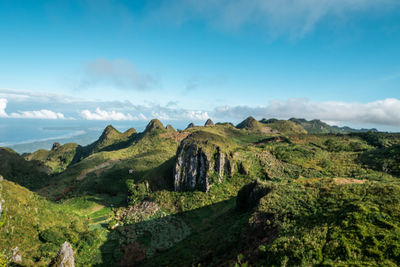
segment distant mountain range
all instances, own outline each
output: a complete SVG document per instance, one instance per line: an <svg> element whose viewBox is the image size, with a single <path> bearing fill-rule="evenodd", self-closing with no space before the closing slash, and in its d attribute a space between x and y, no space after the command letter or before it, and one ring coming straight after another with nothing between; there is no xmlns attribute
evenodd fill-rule
<svg viewBox="0 0 400 267"><path fill-rule="evenodd" d="M356 129L345 126L344 127L332 126L317 119L311 120L292 118L288 120L264 119L258 121L264 124L269 124L268 127L272 128L279 128L285 132L303 132L303 128L308 133L340 133L344 134L348 133L367 132L377 132L377 129ZM62 138L58 140L53 139L49 140L29 142L11 145L9 147L20 153L31 152L41 149L50 149L55 141L63 144L72 142L81 145L86 145L95 141L100 131L85 129L85 133L68 138ZM237 125L240 127L257 127L254 122L256 120L252 117L250 117ZM249 125L245 126L249 123L253 123L253 126ZM195 126L192 122L189 126ZM180 122L178 126L182 126ZM282 128L286 126L286 130ZM250 118L251 122L247 120Z"/></svg>

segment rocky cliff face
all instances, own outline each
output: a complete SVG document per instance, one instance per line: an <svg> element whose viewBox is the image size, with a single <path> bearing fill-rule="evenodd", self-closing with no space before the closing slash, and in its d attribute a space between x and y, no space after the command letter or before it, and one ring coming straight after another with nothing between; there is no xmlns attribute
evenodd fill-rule
<svg viewBox="0 0 400 267"><path fill-rule="evenodd" d="M216 174L218 178L218 182L222 182L224 176L232 177L233 168L233 162L226 153L222 151L218 146L208 144L191 142L185 139L181 144L177 151L176 160L174 171L174 187L175 191L182 191L199 190L204 192L208 192L213 182L211 178L212 174Z"/></svg>
<svg viewBox="0 0 400 267"><path fill-rule="evenodd" d="M68 242L64 242L61 247L56 256L50 265L52 267L74 267L74 255L72 247Z"/></svg>

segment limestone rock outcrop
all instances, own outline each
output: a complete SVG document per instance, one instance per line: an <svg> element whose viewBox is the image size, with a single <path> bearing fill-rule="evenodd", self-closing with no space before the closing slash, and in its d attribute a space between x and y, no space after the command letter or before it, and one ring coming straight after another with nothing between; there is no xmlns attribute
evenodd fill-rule
<svg viewBox="0 0 400 267"><path fill-rule="evenodd" d="M232 176L234 165L230 155L222 151L220 147L207 143L207 141L203 142L194 142L189 139L182 140L182 142L177 151L175 167L174 168L174 191L184 191L199 190L207 193L214 182L222 182L225 176L230 177ZM214 181L213 177L217 176L217 181Z"/></svg>
<svg viewBox="0 0 400 267"><path fill-rule="evenodd" d="M187 129L189 129L195 127L194 123L193 122L189 124L186 128Z"/></svg>
<svg viewBox="0 0 400 267"><path fill-rule="evenodd" d="M59 146L60 148L60 143L59 142L55 142L56 143L53 143L51 151L52 150L56 150Z"/></svg>
<svg viewBox="0 0 400 267"><path fill-rule="evenodd" d="M207 119L207 120L204 126L214 126L214 123L211 119Z"/></svg>
<svg viewBox="0 0 400 267"><path fill-rule="evenodd" d="M56 256L52 261L50 265L50 267L73 267L75 266L74 261L74 253L72 247L69 242L64 242L61 247Z"/></svg>

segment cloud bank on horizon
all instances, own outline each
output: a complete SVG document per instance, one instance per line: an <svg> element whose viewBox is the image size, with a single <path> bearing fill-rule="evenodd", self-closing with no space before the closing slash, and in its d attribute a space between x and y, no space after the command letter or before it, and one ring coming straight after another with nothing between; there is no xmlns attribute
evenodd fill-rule
<svg viewBox="0 0 400 267"><path fill-rule="evenodd" d="M0 97L0 118L29 119L66 119L108 121L145 121L155 118L167 121L203 121L209 118L216 120L238 122L249 116L253 116L257 118L269 118L288 119L292 117L311 119L320 119L326 122L339 125L354 124L385 127L400 127L400 99L390 98L365 103L328 101L324 102L318 102L305 99L290 99L286 101L275 100L268 103L268 105L255 107L249 106L220 106L210 110L197 110L183 109L169 105L162 106L157 104L149 105L135 105L128 101L101 102L80 100L64 97L62 101L56 102L54 106L64 107L62 110L41 109L37 110L7 112L8 99ZM11 100L18 107L21 103L26 102L44 106L48 104L48 100L39 100L33 96L22 100L17 96L13 99L10 93Z"/></svg>
<svg viewBox="0 0 400 267"><path fill-rule="evenodd" d="M66 119L64 115L64 114L46 109L37 110L31 111L25 111L13 112L9 114L6 111L8 100L4 98L0 98L0 118L8 118L29 119Z"/></svg>

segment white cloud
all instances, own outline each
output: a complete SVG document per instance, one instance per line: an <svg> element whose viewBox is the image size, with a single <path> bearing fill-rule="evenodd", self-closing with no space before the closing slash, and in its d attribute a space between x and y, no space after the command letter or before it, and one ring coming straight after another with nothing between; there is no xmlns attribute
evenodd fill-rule
<svg viewBox="0 0 400 267"><path fill-rule="evenodd" d="M23 111L16 113L15 112L10 114L9 117L12 118L21 118L40 119L66 119L64 115L62 113L56 112L50 110L44 109L36 111Z"/></svg>
<svg viewBox="0 0 400 267"><path fill-rule="evenodd" d="M204 111L197 110L197 111L190 110L183 113L182 119L185 118L195 120L205 120L209 118L208 112Z"/></svg>
<svg viewBox="0 0 400 267"><path fill-rule="evenodd" d="M0 117L7 117L7 114L5 110L8 102L7 99L4 98L0 98Z"/></svg>
<svg viewBox="0 0 400 267"><path fill-rule="evenodd" d="M154 111L150 114L152 114L152 117L157 118L161 120L171 120L171 118L167 113L163 111L157 112L158 111Z"/></svg>
<svg viewBox="0 0 400 267"><path fill-rule="evenodd" d="M130 120L134 121L135 120L139 120L139 117L132 116L132 115L128 113L124 114L125 113L114 111L116 110L108 111L102 110L99 108L95 108L97 109L93 112L86 110L81 111L81 117L87 120L114 120L119 121L126 120ZM140 116L141 119L144 116ZM144 114L139 114L142 115Z"/></svg>
<svg viewBox="0 0 400 267"><path fill-rule="evenodd" d="M82 101L82 99L77 98L64 95L55 93L47 92L40 92L25 90L19 90L3 88L0 88L0 98L5 98L8 100L15 102L43 102L45 103L50 102L69 103L73 102Z"/></svg>
<svg viewBox="0 0 400 267"><path fill-rule="evenodd" d="M98 59L87 63L84 70L83 76L80 82L79 89L87 88L99 85L105 86L109 86L121 89L148 90L158 83L158 80L152 76L148 74L138 72L136 67L129 61L120 59L114 60L102 59Z"/></svg>
<svg viewBox="0 0 400 267"><path fill-rule="evenodd" d="M329 18L331 22L336 22L341 19L347 19L352 17L353 13L369 11L376 13L383 10L388 10L398 5L398 1L394 0L284 0L204 0L200 1L196 0L173 0L166 1L156 13L154 17L166 17L171 21L182 23L188 20L195 19L199 17L205 19L215 26L227 29L233 29L252 24L263 25L271 35L288 34L294 37L300 37L314 29L315 25L325 18Z"/></svg>
<svg viewBox="0 0 400 267"><path fill-rule="evenodd" d="M4 98L0 98L0 117L7 118L18 118L39 119L66 119L64 115L64 114L45 109L34 111L26 111L14 112L10 114L7 114L6 109L8 101L8 100Z"/></svg>
<svg viewBox="0 0 400 267"><path fill-rule="evenodd" d="M394 126L400 126L400 100L395 98L387 98L389 99L379 100L367 103L363 103L351 102L353 103L331 101L327 102L311 102L306 99L291 99L287 101L271 101L268 106L257 107L241 106L230 107L230 106L220 107L214 108L213 116L220 118L229 118L242 119L250 115L258 117L275 118L287 119L293 117L311 119L320 119L326 121L335 122L340 124L349 123Z"/></svg>

